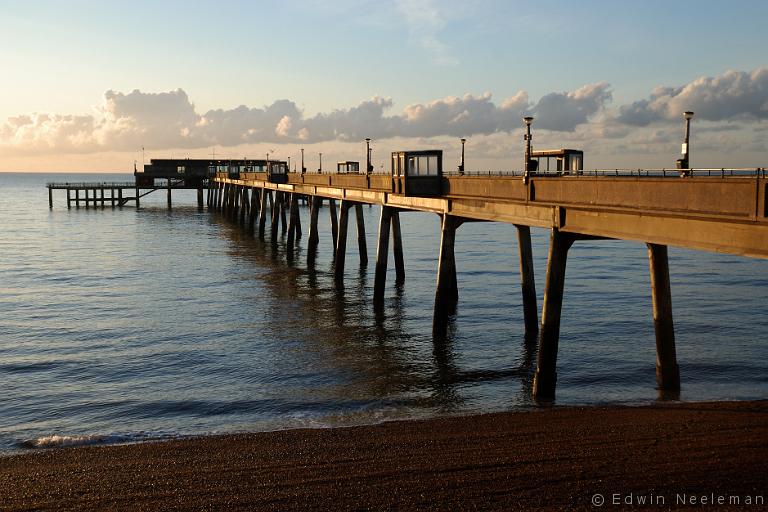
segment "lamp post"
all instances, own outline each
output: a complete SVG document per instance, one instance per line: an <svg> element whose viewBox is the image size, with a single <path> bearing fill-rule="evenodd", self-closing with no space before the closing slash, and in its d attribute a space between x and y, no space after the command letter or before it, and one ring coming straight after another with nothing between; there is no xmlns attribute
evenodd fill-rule
<svg viewBox="0 0 768 512"><path fill-rule="evenodd" d="M318 174L321 174L322 172L322 154L323 153L319 152L319 163Z"/></svg>
<svg viewBox="0 0 768 512"><path fill-rule="evenodd" d="M287 172L290 172L290 162L291 158L289 155L287 158Z"/></svg>
<svg viewBox="0 0 768 512"><path fill-rule="evenodd" d="M366 174L372 174L370 142L371 140L370 138L366 138L365 140L366 144Z"/></svg>
<svg viewBox="0 0 768 512"><path fill-rule="evenodd" d="M465 171L465 145L466 139L464 138L460 138L461 144L461 158L459 167L458 172L459 170L459 175L464 175Z"/></svg>
<svg viewBox="0 0 768 512"><path fill-rule="evenodd" d="M527 184L530 176L530 166L531 144L532 137L531 132L531 125L534 118L531 116L527 116L523 118L523 120L526 127L526 132L524 136L524 140L526 141L525 157L524 168L524 183Z"/></svg>
<svg viewBox="0 0 768 512"><path fill-rule="evenodd" d="M304 174L306 173L306 169L304 165L304 148L301 148L301 173Z"/></svg>
<svg viewBox="0 0 768 512"><path fill-rule="evenodd" d="M680 176L690 176L690 163L689 159L690 153L689 149L690 127L690 122L694 115L694 112L690 111L686 111L682 114L685 120L685 130L684 141L681 148L682 158L678 162L678 167L681 171Z"/></svg>

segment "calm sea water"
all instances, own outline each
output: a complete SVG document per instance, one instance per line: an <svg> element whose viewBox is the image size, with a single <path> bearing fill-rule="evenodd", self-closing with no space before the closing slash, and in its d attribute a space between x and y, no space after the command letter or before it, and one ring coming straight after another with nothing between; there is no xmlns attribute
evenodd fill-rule
<svg viewBox="0 0 768 512"><path fill-rule="evenodd" d="M110 175L0 174L0 383L0 452L15 452L28 445L131 441L199 434L368 423L391 419L517 409L535 406L530 396L536 349L524 343L515 227L507 224L468 224L459 229L456 248L460 302L446 341L434 342L431 325L439 240L438 216L413 212L401 215L407 274L405 286L395 289L393 272L389 277L384 314L376 317L371 304L378 208L365 208L370 265L360 270L354 225L351 221L344 291L333 286L328 209L322 210L319 255L313 272L306 266L307 209L301 207L305 234L293 262L288 265L283 239L275 246L252 238L218 215L196 210L194 192L176 192L174 209L168 212L162 191L143 199L141 209L67 209L63 190L56 194L54 210L48 210L46 180L128 180L130 176ZM654 344L646 247L642 244L616 241L576 242L569 257L559 354L557 404L646 403L656 401ZM678 355L682 379L682 401L768 398L768 261L676 249L670 249L670 262ZM548 232L533 230L538 303L544 288Z"/></svg>

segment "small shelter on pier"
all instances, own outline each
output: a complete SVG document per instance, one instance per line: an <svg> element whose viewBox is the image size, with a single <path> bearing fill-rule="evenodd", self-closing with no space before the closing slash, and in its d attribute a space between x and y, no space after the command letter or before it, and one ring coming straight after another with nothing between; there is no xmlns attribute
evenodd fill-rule
<svg viewBox="0 0 768 512"><path fill-rule="evenodd" d="M566 174L580 174L583 169L583 151L574 149L558 149L554 150L549 150L531 151L530 160L535 162L536 168L535 172L547 174L547 173Z"/></svg>
<svg viewBox="0 0 768 512"><path fill-rule="evenodd" d="M360 166L359 162L355 161L343 161L337 163L337 173L342 174L359 174L360 170Z"/></svg>
<svg viewBox="0 0 768 512"><path fill-rule="evenodd" d="M403 151L393 152L391 158L391 166L393 181L393 193L409 196L440 196L443 191L442 181L443 177L442 162L442 150L423 150L419 151Z"/></svg>
<svg viewBox="0 0 768 512"><path fill-rule="evenodd" d="M135 169L134 175L137 186L144 187L151 187L160 186L155 180L172 181L177 185L186 188L198 188L209 176L210 160L182 159L152 159L150 164L145 164L142 170Z"/></svg>

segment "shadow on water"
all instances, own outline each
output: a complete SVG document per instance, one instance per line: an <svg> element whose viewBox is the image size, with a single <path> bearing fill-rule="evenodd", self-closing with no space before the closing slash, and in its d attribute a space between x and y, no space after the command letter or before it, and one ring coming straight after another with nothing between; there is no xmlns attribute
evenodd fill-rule
<svg viewBox="0 0 768 512"><path fill-rule="evenodd" d="M289 260L285 243L265 242L244 232L240 227L215 214L210 222L220 225L222 234L232 241L230 252L238 260L252 263L271 300L276 300L279 307L269 308L265 330L269 332L285 332L301 341L305 350L320 352L327 358L326 363L342 370L356 372L355 382L366 388L364 394L381 399L394 399L396 403L447 410L454 410L464 402L460 387L475 383L512 380L519 383L521 395L530 396L533 365L536 343L522 342L522 365L516 368L464 370L458 361L453 347L457 331L455 310L444 318L435 320L431 337L407 327L406 290L402 283L394 285L394 295L386 297L383 302L373 302L367 268L361 268L357 276L347 275L347 287L334 279L333 260L325 266L318 262L317 254L295 247ZM421 340L432 343L431 358L415 357L413 353L428 347L413 347ZM244 315L249 309L248 305L243 306ZM306 267L301 266L306 258Z"/></svg>

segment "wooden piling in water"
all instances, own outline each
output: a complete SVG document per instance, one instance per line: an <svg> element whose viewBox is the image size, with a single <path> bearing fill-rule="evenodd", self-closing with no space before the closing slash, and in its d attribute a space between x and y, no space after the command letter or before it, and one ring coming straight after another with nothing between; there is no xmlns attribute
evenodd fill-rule
<svg viewBox="0 0 768 512"><path fill-rule="evenodd" d="M329 213L331 225L333 249L334 257L336 253L338 233L338 222L336 210L336 206L335 199L330 198L329 200Z"/></svg>
<svg viewBox="0 0 768 512"><path fill-rule="evenodd" d="M140 206L140 190L138 186L136 186L135 189L135 194L136 208L137 210Z"/></svg>
<svg viewBox="0 0 768 512"><path fill-rule="evenodd" d="M51 187L48 187L49 205L49 209L52 209L53 207L53 192Z"/></svg>
<svg viewBox="0 0 768 512"><path fill-rule="evenodd" d="M396 284L401 285L405 280L405 271L402 239L399 212L398 210L393 210L392 213L391 218L393 241L393 249L396 274Z"/></svg>
<svg viewBox="0 0 768 512"><path fill-rule="evenodd" d="M525 339L534 341L539 331L538 310L535 286L534 271L530 227L521 225L514 225L517 229L520 266L520 279L522 294L523 307L525 331Z"/></svg>
<svg viewBox="0 0 768 512"><path fill-rule="evenodd" d="M680 381L679 368L677 364L669 271L667 246L647 243L648 249L652 295L653 313L654 326L656 339L656 374L658 389L665 391L680 391Z"/></svg>
<svg viewBox="0 0 768 512"><path fill-rule="evenodd" d="M278 236L279 223L280 215L280 208L281 198L282 192L276 191L272 202L271 217L271 237L274 242Z"/></svg>
<svg viewBox="0 0 768 512"><path fill-rule="evenodd" d="M299 215L298 208L298 193L291 193L289 196L289 220L287 236L287 248L289 252L289 257L290 257L295 245L297 224Z"/></svg>
<svg viewBox="0 0 768 512"><path fill-rule="evenodd" d="M259 217L259 224L258 235L260 239L264 239L264 235L266 223L266 219L267 205L271 191L265 189L261 189L261 197Z"/></svg>
<svg viewBox="0 0 768 512"><path fill-rule="evenodd" d="M251 194L249 216L247 229L249 233L253 234L254 230L256 217L260 209L260 204L258 192L259 188L253 187L251 189Z"/></svg>
<svg viewBox="0 0 768 512"><path fill-rule="evenodd" d="M445 213L442 220L440 253L438 267L437 285L435 295L435 319L442 319L449 315L454 313L458 298L455 257L455 232L463 224L463 219Z"/></svg>
<svg viewBox="0 0 768 512"><path fill-rule="evenodd" d="M246 226L246 220L249 213L250 208L249 193L248 195L249 189L246 187L241 187L241 206L239 218L239 224L244 227Z"/></svg>
<svg viewBox="0 0 768 512"><path fill-rule="evenodd" d="M576 239L576 235L560 232L557 228L553 228L551 232L544 300L542 310L542 317L536 371L533 384L533 394L535 398L546 400L554 399L557 379L556 367L562 306L568 250Z"/></svg>
<svg viewBox="0 0 768 512"><path fill-rule="evenodd" d="M172 192L171 181L169 178L167 181L167 205L168 209L172 209Z"/></svg>
<svg viewBox="0 0 768 512"><path fill-rule="evenodd" d="M366 236L362 204L356 204L355 206L359 253L361 267L366 267L368 263Z"/></svg>
<svg viewBox="0 0 768 512"><path fill-rule="evenodd" d="M279 212L280 213L281 225L281 234L286 234L287 228L286 210L288 209L288 202L287 198L288 196L285 192L281 193Z"/></svg>
<svg viewBox="0 0 768 512"><path fill-rule="evenodd" d="M66 189L67 199L67 208L70 209L71 209L71 192L69 188Z"/></svg>
<svg viewBox="0 0 768 512"><path fill-rule="evenodd" d="M197 195L198 209L203 211L204 207L203 192L203 188L201 184L197 189Z"/></svg>
<svg viewBox="0 0 768 512"><path fill-rule="evenodd" d="M338 233L336 245L334 267L334 276L337 282L343 280L345 263L346 247L349 213L349 209L354 205L349 201L343 199L340 203L338 225Z"/></svg>
<svg viewBox="0 0 768 512"><path fill-rule="evenodd" d="M387 206L382 206L379 225L377 249L374 284L374 302L380 303L383 300L386 280L387 267L389 247L389 239L391 223L394 208Z"/></svg>
<svg viewBox="0 0 768 512"><path fill-rule="evenodd" d="M318 227L318 218L322 203L322 198L318 196L312 196L310 204L310 223L308 243L308 254L313 255L319 242Z"/></svg>
<svg viewBox="0 0 768 512"><path fill-rule="evenodd" d="M118 188L118 207L122 207L123 205L123 201L122 188Z"/></svg>

